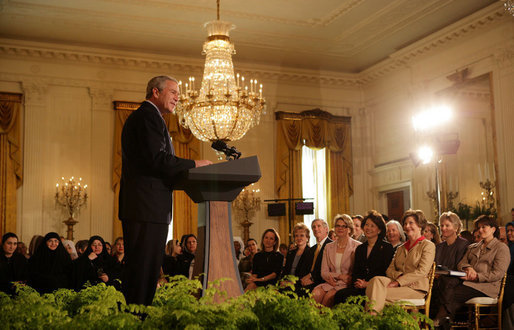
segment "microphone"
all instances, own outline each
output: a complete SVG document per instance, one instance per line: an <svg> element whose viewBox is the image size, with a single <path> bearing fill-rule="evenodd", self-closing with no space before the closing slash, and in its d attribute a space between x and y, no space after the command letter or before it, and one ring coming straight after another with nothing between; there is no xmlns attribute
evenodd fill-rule
<svg viewBox="0 0 514 330"><path fill-rule="evenodd" d="M226 159L228 160L233 159L231 160L239 159L241 155L241 152L237 151L237 150L234 146L230 147L228 147L226 143L221 140L217 140L212 143L211 147L216 150L222 152L227 156Z"/></svg>

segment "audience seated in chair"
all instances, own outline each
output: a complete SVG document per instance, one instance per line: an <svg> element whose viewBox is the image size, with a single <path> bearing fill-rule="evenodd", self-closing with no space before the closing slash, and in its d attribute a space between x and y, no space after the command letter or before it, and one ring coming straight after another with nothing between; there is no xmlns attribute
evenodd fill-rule
<svg viewBox="0 0 514 330"><path fill-rule="evenodd" d="M500 290L501 282L509 266L510 260L510 253L508 247L503 243L498 240L499 234L498 226L495 219L486 215L482 215L476 219L474 223L480 235L481 242L472 244L468 247L464 256L457 266L457 270L465 272L467 276L461 277L462 281L451 290L447 290L440 298L441 307L440 307L436 317L435 324L440 325L447 324L454 319L456 311L463 306L470 299L477 297L489 297L496 298Z"/></svg>
<svg viewBox="0 0 514 330"><path fill-rule="evenodd" d="M16 234L9 232L2 236L2 248L0 254L0 290L8 294L15 294L15 288L13 284L16 282L21 283L25 283L28 279L28 261L21 253L16 252L18 240L18 238Z"/></svg>
<svg viewBox="0 0 514 330"><path fill-rule="evenodd" d="M452 212L445 212L440 216L439 223L444 241L436 245L436 255L435 260L436 264L440 269L453 270L457 270L457 265L463 257L470 242L459 236L460 231L462 227L462 223L458 215ZM439 305L440 297L446 293L447 291L449 295L452 295L451 291L461 280L456 277L447 275L438 275L434 282L433 289L432 318L436 314L440 306Z"/></svg>
<svg viewBox="0 0 514 330"><path fill-rule="evenodd" d="M393 246L384 240L386 230L386 226L381 214L374 210L367 214L363 220L363 230L367 240L356 248L354 266L352 276L352 283L346 288L337 291L334 301L336 304L345 302L350 296L365 295L366 289L370 280L376 276L385 276L387 268L390 264L394 254Z"/></svg>
<svg viewBox="0 0 514 330"><path fill-rule="evenodd" d="M275 229L271 228L264 231L261 241L261 246L262 250L260 252L256 253L253 259L252 272L251 276L246 280L247 284L245 291L256 289L259 286L265 286L269 284L275 284L281 272L284 256L277 251L280 244L280 238Z"/></svg>
<svg viewBox="0 0 514 330"><path fill-rule="evenodd" d="M371 313L381 312L386 302L393 302L405 299L423 299L429 288L429 280L428 276L433 264L435 256L435 245L430 241L426 239L422 236L422 232L427 222L423 212L419 210L407 210L403 216L401 222L408 239L404 244L397 248L395 255L386 272L386 276L377 276L371 279L366 289L366 294L373 304L372 310L369 305L368 308Z"/></svg>
<svg viewBox="0 0 514 330"><path fill-rule="evenodd" d="M41 293L50 293L60 288L70 288L70 278L72 267L72 261L70 256L64 247L58 234L54 232L50 232L44 236L43 241L29 260L29 274L30 276L29 285Z"/></svg>
<svg viewBox="0 0 514 330"><path fill-rule="evenodd" d="M401 225L398 221L394 220L390 220L390 221L386 223L386 238L388 242L392 245L395 252L397 248L404 243L406 239L405 234Z"/></svg>
<svg viewBox="0 0 514 330"><path fill-rule="evenodd" d="M353 234L353 222L350 216L345 214L341 215L338 214L334 219L337 240L327 245L323 253L321 272L321 276L326 282L318 285L313 290L312 295L316 302L324 305L328 307L332 306L334 302L334 297L336 292L351 285L352 272L355 254L355 249L363 243L351 238Z"/></svg>
<svg viewBox="0 0 514 330"><path fill-rule="evenodd" d="M308 245L310 237L310 229L303 223L297 223L293 229L293 236L296 247L288 252L286 258L285 265L282 271L281 277L288 275L293 275L299 278L303 277L310 273L312 262L311 251ZM295 291L302 295L303 287L300 280L295 283Z"/></svg>

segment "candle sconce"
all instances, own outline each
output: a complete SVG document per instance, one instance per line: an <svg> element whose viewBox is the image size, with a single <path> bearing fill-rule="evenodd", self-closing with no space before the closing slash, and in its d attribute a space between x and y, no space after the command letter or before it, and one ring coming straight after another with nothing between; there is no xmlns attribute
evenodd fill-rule
<svg viewBox="0 0 514 330"><path fill-rule="evenodd" d="M67 182L62 176L62 182L56 184L56 190L55 197L56 205L61 206L68 214L69 218L62 222L67 225L67 240L73 240L73 226L79 222L74 218L79 212L82 206L86 204L88 198L87 189L87 185L82 185L82 177L77 182L72 176Z"/></svg>
<svg viewBox="0 0 514 330"><path fill-rule="evenodd" d="M434 219L438 219L439 215L438 204L438 200L437 191L435 190L430 190L426 192L426 196L430 199L430 203L432 207L432 210L434 215Z"/></svg>
<svg viewBox="0 0 514 330"><path fill-rule="evenodd" d="M456 200L458 198L459 194L458 190L457 192L450 191L446 194L447 202L447 209L449 210L453 210L455 209L454 200Z"/></svg>
<svg viewBox="0 0 514 330"><path fill-rule="evenodd" d="M260 210L261 198L255 195L261 191L258 189L250 189L247 186L238 196L233 202L233 207L237 214L241 216L239 223L243 228L243 238L245 245L249 237L249 228L254 223L250 221L255 215L258 210Z"/></svg>
<svg viewBox="0 0 514 330"><path fill-rule="evenodd" d="M494 195L494 191L493 191L496 186L496 184L488 179L485 180L487 181L481 181L480 183L480 187L486 191L481 192L481 206L490 212L490 214L495 214L496 210L495 206L496 202Z"/></svg>

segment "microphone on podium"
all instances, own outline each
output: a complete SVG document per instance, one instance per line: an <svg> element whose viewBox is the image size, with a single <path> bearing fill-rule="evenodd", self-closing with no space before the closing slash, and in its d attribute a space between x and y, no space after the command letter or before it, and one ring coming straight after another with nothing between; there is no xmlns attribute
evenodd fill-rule
<svg viewBox="0 0 514 330"><path fill-rule="evenodd" d="M216 150L222 152L227 156L226 159L228 160L232 160L239 159L241 155L241 152L237 151L237 150L234 146L230 147L228 147L226 143L221 140L217 140L212 143L211 147Z"/></svg>

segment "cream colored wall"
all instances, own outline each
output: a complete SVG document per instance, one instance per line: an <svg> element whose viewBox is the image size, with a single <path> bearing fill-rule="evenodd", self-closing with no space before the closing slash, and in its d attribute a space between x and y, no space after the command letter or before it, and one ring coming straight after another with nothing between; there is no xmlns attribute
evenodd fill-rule
<svg viewBox="0 0 514 330"><path fill-rule="evenodd" d="M62 222L66 217L54 204L55 185L61 177L80 176L88 185L90 200L77 218L79 222L75 227L75 239L85 239L96 233L112 241L113 200L114 196L111 185L114 114L112 100L143 101L146 82L155 75L168 74L184 81L190 73L200 77L204 61L199 53L198 59L192 59L90 49L63 45L7 40L0 40L0 91L17 92L25 94L24 115L24 181L18 192L18 212L17 231L22 241L29 241L33 235L56 231L64 235L66 230ZM270 67L245 66L236 64L236 70L250 77L257 77L264 85L264 92L268 105L260 125L252 130L241 140L233 143L245 156L258 155L263 178L257 183L262 200L275 198L274 189L275 111L298 111L320 108L337 115L351 115L358 107L360 95L354 78L346 75L308 71L294 71ZM264 205L251 228L251 237L259 237L263 230L269 227L278 227L278 221L267 217L266 207ZM202 148L204 158L216 161L216 157L209 144L205 143ZM241 230L237 223L237 219L233 219L234 235L241 235Z"/></svg>
<svg viewBox="0 0 514 330"><path fill-rule="evenodd" d="M445 42L442 36L432 36L410 48L413 55L417 49L423 54L409 59L401 68L392 73L374 81L365 87L365 98L366 118L370 132L372 155L368 171L373 179L369 186L372 203L367 205L386 211L382 192L408 185L412 187L412 207L421 209L430 214L431 207L428 199L425 195L428 175L434 175L434 169L423 166L415 168L408 158L410 152L415 150L416 141L410 118L420 106L431 101L434 93L453 85L446 77L467 67L471 78L492 72L492 82L495 112L495 118L498 158L498 179L501 208L498 212L504 221L510 221L510 210L514 205L514 162L512 150L514 130L510 127L514 121L514 25L514 20L507 16L496 25L482 28L483 30L451 42ZM486 160L476 155L477 150L486 153L483 139L485 129L490 128L491 124L483 124L480 112L487 108L489 100L478 96L467 101L466 110L475 115L456 118L454 130L459 131L462 145L457 155L444 161L449 163L450 173L458 176L463 201L471 203L480 198L480 192L477 166L480 161L483 165ZM356 205L355 211L362 212L366 209L366 204ZM490 161L494 157L489 149Z"/></svg>

